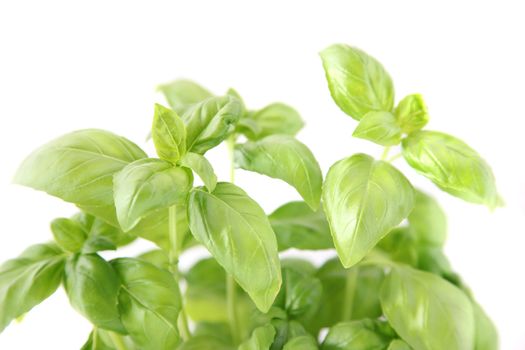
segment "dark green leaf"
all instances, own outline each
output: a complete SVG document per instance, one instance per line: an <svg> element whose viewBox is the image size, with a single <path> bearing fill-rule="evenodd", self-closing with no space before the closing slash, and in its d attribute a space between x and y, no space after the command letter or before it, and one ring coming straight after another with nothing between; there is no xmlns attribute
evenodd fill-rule
<svg viewBox="0 0 525 350"><path fill-rule="evenodd" d="M315 213L306 203L297 201L298 202L290 202L276 209L269 217L272 227L276 234L279 250L285 250L289 248L293 248L309 250L316 250L333 248L333 244L328 223L325 215L321 207Z"/></svg>
<svg viewBox="0 0 525 350"><path fill-rule="evenodd" d="M241 344L238 349L241 350L268 350L273 342L276 332L272 325L268 324L269 325L262 326L255 329L249 339Z"/></svg>
<svg viewBox="0 0 525 350"><path fill-rule="evenodd" d="M362 51L356 48L341 44L337 44L329 47L322 51L320 54L331 94L335 102L343 111L354 119L359 120L367 113L371 111L388 111L392 110L394 99L394 88L390 77L381 64L376 60Z"/></svg>
<svg viewBox="0 0 525 350"><path fill-rule="evenodd" d="M181 166L189 168L193 170L201 179L208 190L208 191L212 192L215 188L217 182L217 178L215 174L212 166L208 160L203 156L196 153L188 152L181 161Z"/></svg>
<svg viewBox="0 0 525 350"><path fill-rule="evenodd" d="M411 185L401 172L385 161L376 161L370 156L363 154L357 154L333 164L328 173L323 189L323 202L337 252L344 266L349 267L357 263L393 228L408 216L413 207L414 201L414 191Z"/></svg>
<svg viewBox="0 0 525 350"><path fill-rule="evenodd" d="M118 276L112 266L102 258L96 254L91 254L81 255L77 254L69 258L66 265L64 286L72 306L92 323L97 327L122 333L125 333L125 329L120 320L119 310L117 309L118 296L120 284Z"/></svg>
<svg viewBox="0 0 525 350"><path fill-rule="evenodd" d="M414 208L407 218L411 227L416 232L417 240L422 244L441 247L445 244L447 230L447 226L446 215L435 199L428 195L420 191L415 191L415 203Z"/></svg>
<svg viewBox="0 0 525 350"><path fill-rule="evenodd" d="M78 222L67 218L59 218L51 221L51 230L56 241L59 246L63 249L67 251L75 253L81 250L87 237L85 232Z"/></svg>
<svg viewBox="0 0 525 350"><path fill-rule="evenodd" d="M398 123L405 133L409 134L422 128L428 123L429 117L425 103L421 95L417 94L407 96L401 100L395 110L395 114L397 118Z"/></svg>
<svg viewBox="0 0 525 350"><path fill-rule="evenodd" d="M202 101L194 105L183 114L182 118L186 125L187 137L187 151L203 154L208 150L218 145L230 135L233 131L238 120L242 117L243 111L243 107L241 102L237 98L228 96L222 97L212 97Z"/></svg>
<svg viewBox="0 0 525 350"><path fill-rule="evenodd" d="M329 331L321 347L322 350L370 350L375 349L379 350L386 349L395 335L395 333L386 322L379 321L368 319L363 320L340 323L332 327Z"/></svg>
<svg viewBox="0 0 525 350"><path fill-rule="evenodd" d="M181 306L181 298L178 285L171 273L141 260L129 258L120 258L112 261L112 265L116 271L122 284L119 296L119 308L122 322L130 336L140 349L149 350L172 350L179 342L179 334L177 326L177 321Z"/></svg>
<svg viewBox="0 0 525 350"><path fill-rule="evenodd" d="M48 297L55 292L59 285L63 275L65 255L61 249L54 243L34 245L25 250L19 257L4 262L0 267L0 332L2 332L11 321L21 316L29 311Z"/></svg>
<svg viewBox="0 0 525 350"><path fill-rule="evenodd" d="M240 119L238 126L238 130L251 140L258 140L267 136L278 134L283 134L295 136L300 129L305 125L298 112L290 106L280 103L273 103L260 110L252 113L246 118Z"/></svg>
<svg viewBox="0 0 525 350"><path fill-rule="evenodd" d="M383 111L372 111L365 114L354 131L353 136L371 141L384 146L390 146L399 144L401 140L402 132L401 128L398 125L395 117L392 113Z"/></svg>
<svg viewBox="0 0 525 350"><path fill-rule="evenodd" d="M192 173L188 169L175 166L168 162L158 159L142 159L128 165L114 176L114 195L117 214L118 219L121 226L124 231L129 231L137 225L141 219L157 210L167 208L174 205L183 203L192 187L193 181Z"/></svg>
<svg viewBox="0 0 525 350"><path fill-rule="evenodd" d="M169 109L158 104L156 104L152 128L152 137L157 153L161 159L174 163L183 157L186 152L186 132L184 123L177 113Z"/></svg>
<svg viewBox="0 0 525 350"><path fill-rule="evenodd" d="M416 270L408 267L395 267L386 279L381 292L381 304L385 315L392 326L401 337L412 347L416 349L446 349L454 350L474 348L474 316L471 302L461 290L439 277L430 273Z"/></svg>
<svg viewBox="0 0 525 350"><path fill-rule="evenodd" d="M166 84L160 85L157 89L162 92L171 108L178 113L183 113L190 106L212 96L210 92L201 86L189 80L180 79Z"/></svg>
<svg viewBox="0 0 525 350"><path fill-rule="evenodd" d="M211 194L200 188L194 189L190 195L188 210L190 228L195 238L207 248L218 262L227 272L231 274L239 284L250 296L261 311L266 312L272 304L279 290L281 283L281 276L276 237L262 208L241 189L231 183L218 183L216 188Z"/></svg>
<svg viewBox="0 0 525 350"><path fill-rule="evenodd" d="M16 173L14 181L19 184L43 191L79 206L85 211L111 222L115 215L115 211L113 207L113 174L119 171L131 162L146 157L145 153L137 146L129 140L106 131L94 129L86 129L67 134L58 138L39 148L26 158Z"/></svg>
<svg viewBox="0 0 525 350"><path fill-rule="evenodd" d="M443 133L431 131L419 131L412 134L403 140L403 155L409 165L428 178L444 191L470 202L487 205L490 209L496 207L499 203L494 176L491 169L478 153L462 141L452 136Z"/></svg>
<svg viewBox="0 0 525 350"><path fill-rule="evenodd" d="M296 189L310 207L315 210L319 207L322 183L322 172L314 156L306 146L291 136L281 135L273 135L265 138L256 142L249 142L237 146L235 153L235 161L238 167L285 181Z"/></svg>

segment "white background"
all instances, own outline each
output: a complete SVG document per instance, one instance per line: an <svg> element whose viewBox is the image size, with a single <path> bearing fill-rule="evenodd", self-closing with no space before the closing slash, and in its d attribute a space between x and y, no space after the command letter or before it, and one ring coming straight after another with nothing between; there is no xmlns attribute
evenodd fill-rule
<svg viewBox="0 0 525 350"><path fill-rule="evenodd" d="M379 156L379 147L350 137L356 122L342 113L329 96L318 52L328 45L339 41L360 47L381 60L394 79L398 100L408 93L423 93L431 114L430 128L459 136L480 152L492 166L507 206L492 213L483 207L471 205L441 193L426 180L418 176L399 159L396 163L416 185L436 194L449 216L449 239L446 250L455 268L462 274L500 330L502 349L525 349L524 312L525 231L524 102L525 56L523 35L525 28L520 1L433 1L296 1L183 1L0 1L0 208L0 261L14 257L30 244L50 240L49 220L74 213L73 207L43 194L10 184L11 178L22 159L37 146L71 130L93 127L115 131L142 145L151 122L153 103L162 99L154 92L157 84L181 77L192 78L219 94L234 86L252 109L276 100L296 106L308 124L298 137L311 147L325 171L337 160L360 151ZM33 310L22 323L13 323L0 336L0 349L78 349L85 340L90 327L77 313L71 310L62 290ZM238 183L268 211L289 200L299 198L292 189L278 181L238 171ZM221 178L226 179L228 166L223 148L209 153ZM123 253L139 252L150 245L138 244ZM196 256L183 256L183 266L187 266Z"/></svg>

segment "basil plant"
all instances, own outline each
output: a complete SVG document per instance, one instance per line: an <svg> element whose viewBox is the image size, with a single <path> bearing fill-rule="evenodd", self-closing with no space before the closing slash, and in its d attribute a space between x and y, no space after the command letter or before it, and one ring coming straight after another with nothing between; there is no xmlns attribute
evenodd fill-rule
<svg viewBox="0 0 525 350"><path fill-rule="evenodd" d="M77 206L78 214L51 221L52 241L35 245L0 266L0 332L63 286L73 308L94 326L78 346L85 350L186 350L195 349L232 350L366 349L389 350L490 350L498 348L497 330L443 253L447 226L444 212L433 197L413 187L409 179L393 164L400 157L440 189L466 201L494 208L501 205L491 168L476 151L454 136L425 128L430 116L422 96L414 93L396 101L392 79L379 62L361 50L345 45L332 45L320 53L331 96L343 112L358 122L352 135L385 147L381 158L357 152L333 164L324 177L311 149L294 137L305 124L295 108L277 102L257 110L247 108L235 89L217 96L192 81L178 80L159 87L168 105L155 104L150 135L157 155L148 155L132 141L108 131L96 129L79 130L60 137L38 148L24 160L14 178L15 183L42 191ZM234 181L235 168L282 180L294 188L302 200L285 203L269 214ZM231 178L219 180L206 156L207 151L225 142L230 156ZM102 252L119 248L141 239L153 242L157 248L139 255L107 260ZM280 251L334 250L334 257L318 267L306 258L280 258ZM202 246L210 253L187 271L179 271L178 264L189 248Z"/></svg>

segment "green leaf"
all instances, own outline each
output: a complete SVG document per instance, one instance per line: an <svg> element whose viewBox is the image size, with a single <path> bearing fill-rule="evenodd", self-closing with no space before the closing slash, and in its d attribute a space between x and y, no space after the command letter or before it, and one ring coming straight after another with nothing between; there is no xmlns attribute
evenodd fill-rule
<svg viewBox="0 0 525 350"><path fill-rule="evenodd" d="M232 133L238 120L242 117L243 111L243 107L241 102L237 98L228 96L222 97L212 97L202 101L194 105L183 114L182 118L186 126L187 136L186 140L187 144L186 151L203 154L208 150L218 145Z"/></svg>
<svg viewBox="0 0 525 350"><path fill-rule="evenodd" d="M281 135L273 135L265 138L256 142L248 142L237 146L235 152L235 161L238 167L282 180L294 187L312 209L316 210L319 206L321 194L322 180L322 172L314 156L306 146L291 136Z"/></svg>
<svg viewBox="0 0 525 350"><path fill-rule="evenodd" d="M337 44L327 48L320 53L329 87L332 97L336 103L343 111L354 119L359 120L366 114L371 111L388 111L392 110L394 99L394 88L390 76L379 62L364 52L356 48L341 44Z"/></svg>
<svg viewBox="0 0 525 350"><path fill-rule="evenodd" d="M138 224L141 219L157 210L167 208L173 205L183 203L193 184L193 177L190 171L184 168L174 166L169 162L157 159L143 159L130 164L114 176L114 193L116 210L118 219L121 226L124 231L129 231Z"/></svg>
<svg viewBox="0 0 525 350"><path fill-rule="evenodd" d="M169 270L170 265L169 260L168 254L163 250L158 249L154 249L154 250L149 251L139 255L137 258L152 264L162 269Z"/></svg>
<svg viewBox="0 0 525 350"><path fill-rule="evenodd" d="M323 203L337 252L344 266L349 267L357 263L393 228L408 216L414 205L414 191L411 185L401 172L385 161L376 161L370 156L363 154L357 154L335 163L328 172L323 189Z"/></svg>
<svg viewBox="0 0 525 350"><path fill-rule="evenodd" d="M157 89L163 93L168 103L172 109L178 113L182 113L192 105L213 96L210 92L201 86L189 80L180 79L166 84L160 85Z"/></svg>
<svg viewBox="0 0 525 350"><path fill-rule="evenodd" d="M494 325L482 308L477 302L473 301L472 304L474 313L475 323L475 350L496 350L499 348L498 343L498 334L496 329Z"/></svg>
<svg viewBox="0 0 525 350"><path fill-rule="evenodd" d="M317 250L333 248L333 244L328 223L322 208L314 212L305 202L300 201L290 202L276 209L273 213L268 216L273 229L276 234L279 250L285 250L291 248L310 250Z"/></svg>
<svg viewBox="0 0 525 350"><path fill-rule="evenodd" d="M158 104L155 104L155 111L152 128L152 137L157 153L161 159L174 163L183 157L186 152L186 132L184 123L177 113L169 109Z"/></svg>
<svg viewBox="0 0 525 350"><path fill-rule="evenodd" d="M207 336L214 337L222 341L226 344L232 344L233 342L232 338L230 325L226 322L200 322L195 325L195 329L192 333L192 337Z"/></svg>
<svg viewBox="0 0 525 350"><path fill-rule="evenodd" d="M134 345L131 340L127 337L122 335L103 330L95 327L92 332L91 332L87 341L82 347L81 350L121 350L115 346L114 338L118 338L126 347L126 349L130 350L135 349Z"/></svg>
<svg viewBox="0 0 525 350"><path fill-rule="evenodd" d="M275 329L276 333L272 344L271 345L270 350L281 350L288 341L297 337L309 334L307 332L304 328L301 323L293 320L290 321L276 318L271 321L271 323Z"/></svg>
<svg viewBox="0 0 525 350"><path fill-rule="evenodd" d="M217 183L217 178L213 168L209 161L203 156L199 154L190 152L185 155L181 161L181 166L186 167L191 169L200 177L207 189L211 192L214 190Z"/></svg>
<svg viewBox="0 0 525 350"><path fill-rule="evenodd" d="M428 178L444 191L469 202L486 205L490 208L495 208L498 204L498 196L494 176L491 169L478 153L462 141L452 136L443 133L431 131L420 131L411 134L403 140L403 155L409 165Z"/></svg>
<svg viewBox="0 0 525 350"><path fill-rule="evenodd" d="M255 141L274 134L282 134L294 136L301 130L304 125L300 115L294 108L282 103L273 103L260 110L252 113L246 118L244 118L239 121L238 128L239 132L243 133L248 139Z"/></svg>
<svg viewBox="0 0 525 350"><path fill-rule="evenodd" d="M255 329L249 339L241 344L238 349L241 350L268 350L273 342L276 332L272 325L268 324L269 325L262 326Z"/></svg>
<svg viewBox="0 0 525 350"><path fill-rule="evenodd" d="M445 213L434 198L420 191L415 191L415 203L414 208L407 218L411 227L416 233L418 241L422 244L441 247L443 246L446 240L447 230L447 222Z"/></svg>
<svg viewBox="0 0 525 350"><path fill-rule="evenodd" d="M425 246L419 248L418 255L418 259L416 267L421 270L423 270L444 277L453 272L452 268L449 261L442 251L440 247L431 247Z"/></svg>
<svg viewBox="0 0 525 350"><path fill-rule="evenodd" d="M190 229L197 240L203 244L226 271L231 274L239 284L250 296L260 310L264 312L268 311L278 293L281 283L281 276L276 237L262 208L241 189L231 183L218 183L214 191L209 193L200 188L194 189L190 195L188 210Z"/></svg>
<svg viewBox="0 0 525 350"><path fill-rule="evenodd" d="M86 129L67 134L52 141L39 148L26 158L19 168L14 178L15 183L43 191L79 206L85 211L109 221L114 217L115 213L113 206L113 174L117 172L133 161L146 157L145 153L137 146L129 140L106 131L94 129Z"/></svg>
<svg viewBox="0 0 525 350"><path fill-rule="evenodd" d="M111 262L122 283L118 299L121 318L123 324L136 345L141 349L148 350L171 350L178 344L180 339L177 324L178 315L181 309L181 298L178 285L171 273L141 260L130 258L119 258Z"/></svg>
<svg viewBox="0 0 525 350"><path fill-rule="evenodd" d="M399 144L401 141L402 131L396 122L396 118L392 113L383 111L372 111L365 114L354 131L353 136L371 141L383 146L391 146Z"/></svg>
<svg viewBox="0 0 525 350"><path fill-rule="evenodd" d="M54 243L29 246L19 257L4 262L0 267L0 333L9 325L9 323L13 320L25 314L52 294L53 294L60 284L63 275L65 255L62 250Z"/></svg>
<svg viewBox="0 0 525 350"><path fill-rule="evenodd" d="M377 244L377 248L381 249L381 251L387 254L388 258L394 261L404 263L413 266L417 266L421 247L419 245L412 227L397 227L389 233Z"/></svg>
<svg viewBox="0 0 525 350"><path fill-rule="evenodd" d="M76 254L69 258L66 265L64 285L71 304L75 309L97 327L122 333L125 333L125 329L120 320L119 311L117 307L118 296L120 284L118 276L112 266L102 258L96 254L90 254L82 255Z"/></svg>
<svg viewBox="0 0 525 350"><path fill-rule="evenodd" d="M461 290L437 276L427 272L420 271L407 267L395 267L385 281L381 291L381 302L383 311L389 322L398 334L412 347L416 349L474 349L474 318L473 311L470 301Z"/></svg>
<svg viewBox="0 0 525 350"><path fill-rule="evenodd" d="M63 249L67 251L75 253L81 250L87 237L85 232L78 222L67 218L57 218L51 222L51 230L56 241L59 246Z"/></svg>
<svg viewBox="0 0 525 350"><path fill-rule="evenodd" d="M317 342L313 336L309 335L302 335L304 336L299 336L291 339L284 345L283 350L318 350L319 348Z"/></svg>
<svg viewBox="0 0 525 350"><path fill-rule="evenodd" d="M363 320L340 323L332 327L329 331L321 347L322 350L357 350L386 349L395 335L395 334L388 324L385 322L368 319Z"/></svg>
<svg viewBox="0 0 525 350"><path fill-rule="evenodd" d="M407 96L400 101L394 112L397 118L398 123L404 131L402 132L409 134L423 128L428 123L429 117L426 105L421 95L417 94L413 94Z"/></svg>
<svg viewBox="0 0 525 350"><path fill-rule="evenodd" d="M411 350L412 348L404 341L400 339L394 339L389 345L387 349L388 350Z"/></svg>
<svg viewBox="0 0 525 350"><path fill-rule="evenodd" d="M226 344L220 339L216 337L212 336L196 336L191 338L187 341L179 346L176 350L236 350L232 345Z"/></svg>

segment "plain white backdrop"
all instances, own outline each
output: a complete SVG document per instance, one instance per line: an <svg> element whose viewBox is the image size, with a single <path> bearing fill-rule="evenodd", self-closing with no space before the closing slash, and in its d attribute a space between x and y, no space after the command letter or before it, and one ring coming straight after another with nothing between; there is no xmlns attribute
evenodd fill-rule
<svg viewBox="0 0 525 350"><path fill-rule="evenodd" d="M48 223L55 217L72 215L75 208L47 195L10 184L18 164L30 151L51 139L72 130L92 127L107 129L127 137L151 151L144 141L152 119L153 103L163 100L154 90L157 84L181 77L192 78L219 94L234 86L252 109L279 100L296 107L308 124L298 137L312 148L325 173L333 162L359 151L378 156L381 149L365 141L350 138L356 122L337 109L329 94L318 54L327 45L340 42L358 46L379 59L393 77L398 100L407 94L418 92L425 96L431 115L429 129L445 131L463 139L482 154L493 167L506 207L492 213L483 207L471 205L442 193L407 167L402 159L395 162L420 187L436 195L449 215L449 240L445 249L455 268L459 271L499 328L502 349L525 349L524 313L525 309L525 205L524 126L525 63L523 10L519 1L288 1L41 1L0 1L0 261L16 256L28 245L51 239ZM12 323L0 336L0 349L80 349L90 330L89 324L70 307L62 289L27 315L21 323ZM269 212L286 201L299 198L292 189L278 181L238 171L238 183ZM220 177L226 180L228 167L224 148L209 153ZM131 255L152 246L141 242L122 252ZM188 267L200 251L183 256L182 267Z"/></svg>

